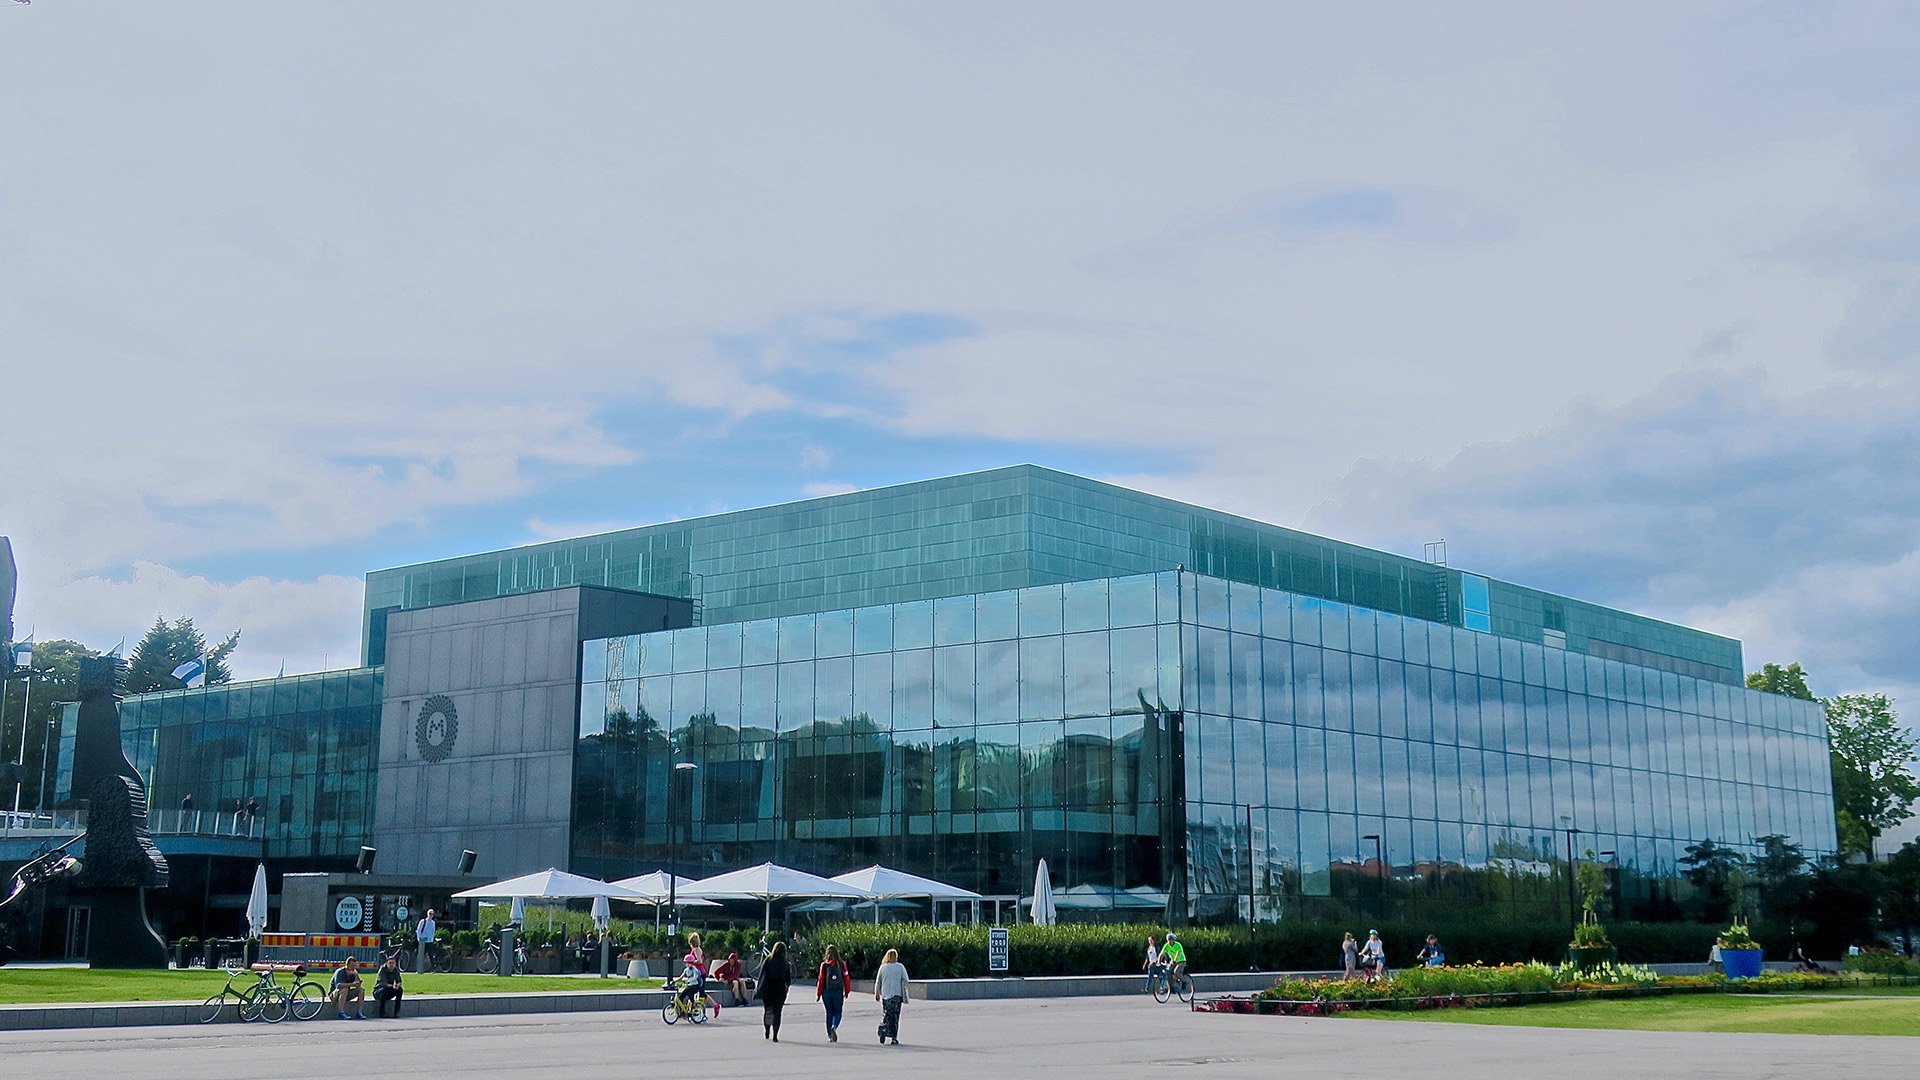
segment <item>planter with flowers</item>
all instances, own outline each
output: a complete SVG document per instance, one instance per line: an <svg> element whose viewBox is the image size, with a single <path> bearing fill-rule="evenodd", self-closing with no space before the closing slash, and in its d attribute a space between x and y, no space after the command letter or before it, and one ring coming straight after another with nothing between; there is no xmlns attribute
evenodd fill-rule
<svg viewBox="0 0 1920 1080"><path fill-rule="evenodd" d="M1760 975L1763 969L1763 951L1761 946L1752 936L1745 919L1734 920L1727 931L1720 935L1718 943L1725 974L1730 978L1750 978Z"/></svg>

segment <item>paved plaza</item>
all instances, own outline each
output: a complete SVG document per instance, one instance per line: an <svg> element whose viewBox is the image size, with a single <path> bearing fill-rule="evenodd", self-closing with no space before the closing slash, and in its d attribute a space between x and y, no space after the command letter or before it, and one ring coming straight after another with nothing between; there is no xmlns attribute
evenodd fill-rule
<svg viewBox="0 0 1920 1080"><path fill-rule="evenodd" d="M1894 1038L1591 1031L1199 1014L1138 998L912 1003L903 1022L903 1045L881 1047L874 1036L879 1010L870 999L851 1002L839 1045L826 1044L814 1003L795 1000L779 1046L763 1041L757 1009L732 1010L705 1027L665 1026L656 1014L605 1014L257 1025L28 1032L0 1035L8 1075L26 1080L210 1080L227 1077L330 1077L373 1073L384 1077L519 1078L745 1077L764 1074L799 1080L895 1075L913 1078L1075 1077L1256 1078L1291 1075L1327 1080L1435 1071L1451 1080L1802 1076L1835 1069L1852 1078L1920 1075L1920 1038Z"/></svg>

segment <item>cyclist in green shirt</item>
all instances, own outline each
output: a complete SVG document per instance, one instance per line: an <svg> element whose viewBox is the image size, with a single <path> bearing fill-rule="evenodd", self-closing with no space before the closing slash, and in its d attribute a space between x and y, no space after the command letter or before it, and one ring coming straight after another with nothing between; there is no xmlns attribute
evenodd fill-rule
<svg viewBox="0 0 1920 1080"><path fill-rule="evenodd" d="M1176 932L1170 930L1160 953L1161 962L1167 968L1171 985L1177 986L1186 976L1187 963L1183 944L1178 940Z"/></svg>

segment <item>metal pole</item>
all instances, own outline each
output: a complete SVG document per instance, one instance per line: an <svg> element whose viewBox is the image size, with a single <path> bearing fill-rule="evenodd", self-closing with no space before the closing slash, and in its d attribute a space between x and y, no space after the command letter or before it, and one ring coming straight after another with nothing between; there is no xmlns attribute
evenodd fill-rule
<svg viewBox="0 0 1920 1080"><path fill-rule="evenodd" d="M1574 853L1574 836L1581 832L1576 828L1570 827L1565 830L1567 837L1567 869L1570 927L1577 929L1579 919L1577 910Z"/></svg>
<svg viewBox="0 0 1920 1080"><path fill-rule="evenodd" d="M20 745L17 765L23 768L27 736L27 727L29 722L32 682L32 662L30 657L24 682L24 696ZM22 786L16 773L16 782L13 803L14 816L9 823L17 822L21 804Z"/></svg>

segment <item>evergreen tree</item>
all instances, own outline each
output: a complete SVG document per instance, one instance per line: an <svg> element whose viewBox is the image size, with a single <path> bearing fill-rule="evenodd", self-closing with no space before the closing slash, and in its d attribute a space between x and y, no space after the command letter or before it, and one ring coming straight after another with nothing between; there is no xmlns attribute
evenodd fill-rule
<svg viewBox="0 0 1920 1080"><path fill-rule="evenodd" d="M236 630L211 649L190 617L182 617L170 623L163 617L158 617L136 646L130 658L125 693L134 694L181 688L184 684L171 673L182 664L197 657L206 657L206 685L231 682L231 673L225 662L240 638L240 631Z"/></svg>

